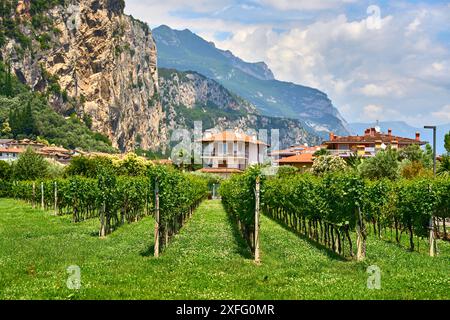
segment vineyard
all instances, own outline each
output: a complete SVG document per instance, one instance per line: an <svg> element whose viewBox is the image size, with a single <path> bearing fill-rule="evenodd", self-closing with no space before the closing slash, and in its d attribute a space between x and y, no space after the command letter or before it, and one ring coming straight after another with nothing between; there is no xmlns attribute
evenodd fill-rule
<svg viewBox="0 0 450 320"><path fill-rule="evenodd" d="M373 234L382 239L389 238L399 244L404 233L409 234L409 247L411 251L420 250L415 244L414 239L430 238L430 252L432 256L436 252L434 237L448 239L445 220L450 217L450 180L446 179L427 180L421 179L392 182L388 180L367 181L351 173L339 173L317 177L307 174L265 179L261 179L261 208L266 215L282 223L291 230L308 238L343 256L354 257L361 261L366 255L366 241L369 227L373 229ZM222 184L221 191L224 207L238 222L240 229L253 251L256 245L254 233L255 227L256 180L259 175L257 167L241 176L236 176Z"/></svg>
<svg viewBox="0 0 450 320"><path fill-rule="evenodd" d="M261 167L253 167L242 174L223 180L200 174L182 172L172 167L150 165L132 174L115 171L106 165L94 169L90 175L68 175L63 179L9 182L1 185L2 198L0 202L0 226L5 236L0 237L2 274L0 282L0 298L57 298L82 299L86 298L189 299L299 299L326 299L448 298L448 292L441 282L449 277L448 259L450 251L446 221L450 212L450 179L377 180L370 181L348 171L317 176L284 171L274 176L265 176ZM80 267L82 274L82 290L75 292L65 288L66 268L74 264ZM366 266L380 266L383 274L383 289L376 292L368 290ZM204 201L218 185L222 201Z"/></svg>
<svg viewBox="0 0 450 320"><path fill-rule="evenodd" d="M157 214L157 218L160 223L158 230L160 248L167 246L171 237L178 232L188 218L192 216L193 211L208 194L207 182L204 178L190 174L185 174L165 166L154 166L149 169L146 177L117 176L107 170L103 170L96 179L75 176L65 179L38 181L19 181L11 183L7 191L7 196L16 199L24 200L34 207L39 207L44 210L53 210L55 215L70 215L74 224L90 219L100 219L99 236L104 237L118 229L121 225L140 221L143 217Z"/></svg>

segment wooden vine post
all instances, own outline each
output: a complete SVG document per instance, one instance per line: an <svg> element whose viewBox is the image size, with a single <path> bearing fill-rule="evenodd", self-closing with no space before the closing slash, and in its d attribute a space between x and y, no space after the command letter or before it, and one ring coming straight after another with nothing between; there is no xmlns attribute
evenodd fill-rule
<svg viewBox="0 0 450 320"><path fill-rule="evenodd" d="M57 183L55 180L54 185L54 214L56 217L58 213L57 210L58 195L57 194Z"/></svg>
<svg viewBox="0 0 450 320"><path fill-rule="evenodd" d="M437 246L436 247L435 232L434 221L433 217L430 218L429 227L429 236L430 248L429 253L431 257L435 257L436 256Z"/></svg>
<svg viewBox="0 0 450 320"><path fill-rule="evenodd" d="M33 209L35 209L36 205L36 186L35 182L33 182L32 191L32 197L33 197L32 201Z"/></svg>
<svg viewBox="0 0 450 320"><path fill-rule="evenodd" d="M436 257L437 245L435 238L435 230L434 219L433 214L430 218L429 225L429 245L430 243L429 255L432 257ZM430 184L428 187L430 194L432 190Z"/></svg>
<svg viewBox="0 0 450 320"><path fill-rule="evenodd" d="M156 180L155 183L155 216L156 224L155 222L154 243L154 257L158 258L159 256L160 233L160 219L159 198L159 187L158 180Z"/></svg>
<svg viewBox="0 0 450 320"><path fill-rule="evenodd" d="M256 179L255 196L255 234L254 238L255 244L255 262L256 264L260 264L260 241L259 237L260 221L260 178L258 175Z"/></svg>
<svg viewBox="0 0 450 320"><path fill-rule="evenodd" d="M358 220L356 225L357 239L357 261L361 261L365 259L366 254L365 249L365 241L363 233L364 232L363 228L364 228L361 211L360 207L358 205L357 211L358 209Z"/></svg>
<svg viewBox="0 0 450 320"><path fill-rule="evenodd" d="M41 209L44 210L44 184L45 183L41 182Z"/></svg>
<svg viewBox="0 0 450 320"><path fill-rule="evenodd" d="M106 203L107 202L103 201L102 206L100 210L100 217L101 225L100 234L99 234L101 239L102 238L106 237Z"/></svg>

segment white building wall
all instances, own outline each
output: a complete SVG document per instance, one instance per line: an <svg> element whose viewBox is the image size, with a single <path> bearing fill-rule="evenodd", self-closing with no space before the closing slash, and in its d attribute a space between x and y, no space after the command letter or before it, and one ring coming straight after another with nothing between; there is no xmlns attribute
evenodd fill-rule
<svg viewBox="0 0 450 320"><path fill-rule="evenodd" d="M0 160L5 161L13 161L18 160L18 154L14 153L1 152L0 155Z"/></svg>
<svg viewBox="0 0 450 320"><path fill-rule="evenodd" d="M223 160L227 161L226 167L232 169L239 169L243 170L249 166L262 163L264 155L267 150L267 146L262 145L258 145L254 143L234 142L226 142L226 150L224 150L224 143L220 141L221 142L215 142L203 145L204 158L203 159L204 166L210 166L213 168L218 168L223 166ZM207 155L212 157L208 159Z"/></svg>
<svg viewBox="0 0 450 320"><path fill-rule="evenodd" d="M265 160L267 162L269 159L267 152L267 146L263 145L260 145L259 148L259 162L260 164L264 164Z"/></svg>
<svg viewBox="0 0 450 320"><path fill-rule="evenodd" d="M258 145L251 143L249 145L249 165L259 164L258 163Z"/></svg>

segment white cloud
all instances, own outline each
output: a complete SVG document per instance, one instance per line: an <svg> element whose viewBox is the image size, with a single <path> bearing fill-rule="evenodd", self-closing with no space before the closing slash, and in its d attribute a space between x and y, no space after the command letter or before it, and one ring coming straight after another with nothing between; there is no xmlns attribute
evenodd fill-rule
<svg viewBox="0 0 450 320"><path fill-rule="evenodd" d="M421 125L425 122L449 122L447 117L436 117L443 112L441 107L450 101L450 45L437 36L450 30L450 6L424 2L419 4L404 2L391 2L381 7L381 24L379 29L370 28L370 15L366 11L367 7L355 1L323 0L317 1L259 0L237 5L233 0L194 0L187 2L180 0L127 0L127 12L153 25L166 24L176 29L189 28L209 41L214 41L218 47L230 50L236 55L250 62L265 61L278 79L315 87L326 92L349 121L358 121L366 117L365 106L376 106L384 108L384 113L379 115L381 120L406 120L415 125ZM245 23L240 17L226 14L234 6L245 7ZM251 21L251 16L257 13L259 4L268 18ZM306 11L308 19L292 19L291 11ZM354 10L362 10L350 15L345 9L348 2L355 2ZM226 40L214 38L218 32L228 32L232 35ZM189 12L200 13L190 17ZM272 14L278 18L271 21ZM283 15L289 16L285 21Z"/></svg>
<svg viewBox="0 0 450 320"><path fill-rule="evenodd" d="M366 85L359 90L362 94L368 97L381 97L394 96L401 97L403 94L403 89L397 82L389 83L387 82L380 85L371 83Z"/></svg>
<svg viewBox="0 0 450 320"><path fill-rule="evenodd" d="M370 97L385 96L385 95L389 94L390 91L389 88L384 87L373 84L366 84L361 90L361 92L365 95Z"/></svg>
<svg viewBox="0 0 450 320"><path fill-rule="evenodd" d="M433 112L432 114L435 118L440 119L445 119L446 121L450 121L450 105L447 105L443 107L443 108L436 112Z"/></svg>
<svg viewBox="0 0 450 320"><path fill-rule="evenodd" d="M440 63L436 62L432 64L433 69L438 72L444 71L445 68L444 63Z"/></svg>
<svg viewBox="0 0 450 320"><path fill-rule="evenodd" d="M296 1L288 0L261 0L260 2L263 4L269 5L276 9L283 10L318 10L331 9L339 7L346 4L359 2L356 0L313 0L315 1L307 0L294 0Z"/></svg>
<svg viewBox="0 0 450 320"><path fill-rule="evenodd" d="M384 107L379 105L375 105L371 104L372 105L368 105L363 108L363 119L366 119L362 121L366 121L370 120L372 121L376 120L380 120L383 116L384 111Z"/></svg>

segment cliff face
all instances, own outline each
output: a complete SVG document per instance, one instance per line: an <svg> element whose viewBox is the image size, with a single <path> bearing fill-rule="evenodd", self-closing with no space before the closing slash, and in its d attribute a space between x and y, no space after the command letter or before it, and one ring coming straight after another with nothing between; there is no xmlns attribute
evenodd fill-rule
<svg viewBox="0 0 450 320"><path fill-rule="evenodd" d="M266 129L270 135L270 129L278 129L280 133L280 141L281 147L287 147L292 145L308 143L312 145L320 143L320 138L304 129L304 125L299 120L270 117L259 114L255 106L230 92L217 82L195 72L182 72L171 69L159 69L160 79L161 99L166 116L166 124L169 133L175 129L194 129L194 121L202 121L203 130L214 129L225 130L230 129L255 130Z"/></svg>
<svg viewBox="0 0 450 320"><path fill-rule="evenodd" d="M150 30L146 25L124 14L124 0L66 0L62 6L60 1L53 1L54 5L47 5L43 10L30 0L18 1L13 19L24 38L30 40L31 45L24 47L17 38L11 37L1 49L1 56L8 61L19 79L37 91L49 93L52 106L58 111L67 115L74 112L82 119L88 119L93 130L107 135L112 141L114 146L124 150L130 150L139 145L142 149L155 150L165 147L167 134L165 130L159 92L156 47Z"/></svg>

